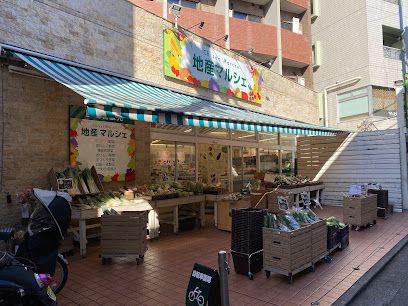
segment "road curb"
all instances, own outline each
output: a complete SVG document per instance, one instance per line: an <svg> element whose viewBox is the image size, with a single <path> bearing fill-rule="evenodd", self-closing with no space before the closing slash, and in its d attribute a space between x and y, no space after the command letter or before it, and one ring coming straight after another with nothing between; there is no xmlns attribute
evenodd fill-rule
<svg viewBox="0 0 408 306"><path fill-rule="evenodd" d="M349 304L356 296L360 291L364 289L379 272L400 252L402 248L408 244L408 234L400 241L383 257L372 267L355 283L332 305L335 306L343 306Z"/></svg>

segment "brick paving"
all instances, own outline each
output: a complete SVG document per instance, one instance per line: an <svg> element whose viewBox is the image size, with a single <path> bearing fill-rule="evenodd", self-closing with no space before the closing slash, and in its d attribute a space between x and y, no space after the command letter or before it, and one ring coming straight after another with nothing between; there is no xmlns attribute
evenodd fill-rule
<svg viewBox="0 0 408 306"><path fill-rule="evenodd" d="M195 262L217 268L217 251L230 249L230 234L213 228L205 228L173 235L165 235L157 241L149 242L149 249L146 254L144 263L140 265L126 259L114 260L112 264L102 265L98 256L99 250L97 245L89 247L87 256L84 260L77 255L69 258L70 263L69 267L70 275L67 285L58 297L60 306L75 305L185 305L185 293L192 267ZM267 280L264 273L257 273L253 281L234 272L231 258L231 273L229 277L230 305L309 305L317 300L321 305L330 305L337 299L397 243L408 233L408 213L395 213L385 220L379 219L376 225L370 228L350 232L350 245L347 249L333 253L331 264L320 261L315 272L306 271L295 276L293 284L288 284L285 277L274 274ZM317 211L321 217L338 216L341 220L342 208L325 207L324 211Z"/></svg>

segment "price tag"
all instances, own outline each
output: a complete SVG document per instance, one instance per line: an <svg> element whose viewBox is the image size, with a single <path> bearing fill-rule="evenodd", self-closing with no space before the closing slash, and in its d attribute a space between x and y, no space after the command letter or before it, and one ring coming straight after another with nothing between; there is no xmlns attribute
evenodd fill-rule
<svg viewBox="0 0 408 306"><path fill-rule="evenodd" d="M62 179L57 179L58 190L61 191L65 191L74 189L73 188L73 179L71 178L64 179L66 178Z"/></svg>

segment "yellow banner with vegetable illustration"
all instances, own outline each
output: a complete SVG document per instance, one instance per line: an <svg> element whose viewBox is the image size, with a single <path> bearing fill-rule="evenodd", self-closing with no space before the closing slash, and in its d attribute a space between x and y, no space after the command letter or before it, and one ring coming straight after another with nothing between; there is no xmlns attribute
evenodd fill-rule
<svg viewBox="0 0 408 306"><path fill-rule="evenodd" d="M223 93L255 103L261 104L261 95L262 77L259 70L246 63L237 60L213 49L207 45L193 41L183 34L172 29L166 29L163 34L164 52L164 75L174 78L199 86Z"/></svg>

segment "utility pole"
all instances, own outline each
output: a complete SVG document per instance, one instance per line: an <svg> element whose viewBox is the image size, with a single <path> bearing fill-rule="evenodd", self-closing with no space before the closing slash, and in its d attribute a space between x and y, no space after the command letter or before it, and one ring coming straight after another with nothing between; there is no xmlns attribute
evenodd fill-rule
<svg viewBox="0 0 408 306"><path fill-rule="evenodd" d="M403 8L402 0L398 1L399 10L400 28L403 34L404 47L402 55L402 76L403 86L396 86L397 102L397 119L399 131L400 139L400 148L401 170L401 185L402 199L403 209L408 209L408 174L407 155L406 150L407 146L406 141L406 98L406 89L405 84L406 64L406 54L405 49L407 45L407 36L405 32Z"/></svg>

